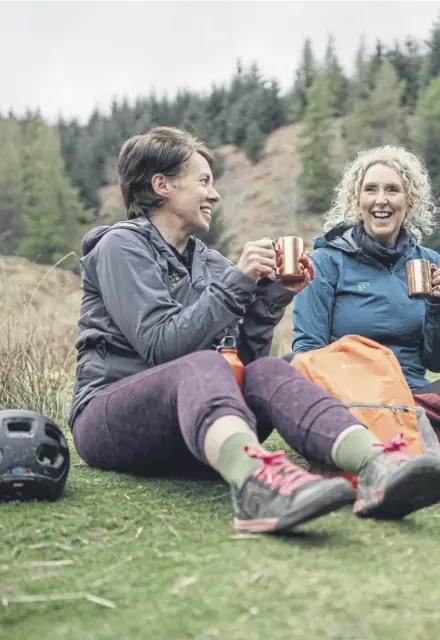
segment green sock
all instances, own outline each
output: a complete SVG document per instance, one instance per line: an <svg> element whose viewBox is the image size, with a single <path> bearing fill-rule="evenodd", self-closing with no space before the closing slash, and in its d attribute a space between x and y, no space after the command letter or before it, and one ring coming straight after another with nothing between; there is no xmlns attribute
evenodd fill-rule
<svg viewBox="0 0 440 640"><path fill-rule="evenodd" d="M360 427L348 432L346 436L341 435L341 439L337 443L332 452L332 458L336 465L345 472L357 474L361 468L374 456L380 452L379 448L372 445L380 442L368 429Z"/></svg>
<svg viewBox="0 0 440 640"><path fill-rule="evenodd" d="M221 446L219 458L215 468L228 483L241 487L244 483L262 463L261 460L253 459L248 456L244 453L243 447L248 444L254 443L259 444L256 435L242 432L238 432L225 440Z"/></svg>

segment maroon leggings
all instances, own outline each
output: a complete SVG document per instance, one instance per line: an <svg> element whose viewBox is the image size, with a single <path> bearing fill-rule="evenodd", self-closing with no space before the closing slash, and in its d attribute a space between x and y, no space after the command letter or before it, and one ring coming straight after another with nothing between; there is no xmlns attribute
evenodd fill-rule
<svg viewBox="0 0 440 640"><path fill-rule="evenodd" d="M331 447L341 431L356 423L354 416L338 401L307 380L284 360L272 357L264 357L248 365L245 370L243 391L238 388L231 366L222 355L214 351L200 351L123 379L108 386L90 401L77 417L73 426L73 437L76 448L82 459L91 466L104 469L146 475L175 475L197 465L195 458L205 464L204 443L207 430L214 420L223 416L232 415L241 417L256 431L262 443L275 428L290 446L300 454L321 462L331 463Z"/></svg>

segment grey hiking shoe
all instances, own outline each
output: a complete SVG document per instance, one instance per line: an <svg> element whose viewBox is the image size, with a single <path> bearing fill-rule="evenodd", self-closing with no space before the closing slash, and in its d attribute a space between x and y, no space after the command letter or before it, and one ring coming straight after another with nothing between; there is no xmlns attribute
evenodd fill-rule
<svg viewBox="0 0 440 640"><path fill-rule="evenodd" d="M369 461L360 471L357 497L354 506L354 512L358 517L398 520L415 511L440 502L440 456L431 454L412 456L402 450L407 444L402 435L392 439L383 447L383 451Z"/></svg>
<svg viewBox="0 0 440 640"><path fill-rule="evenodd" d="M351 485L343 478L325 479L321 476L309 473L289 460L282 451L268 452L253 444L244 448L249 457L261 460L262 464L243 485L241 489L231 484L231 492L235 512L234 527L238 532L259 533L270 533L287 531L300 524L319 517L353 502L353 493Z"/></svg>

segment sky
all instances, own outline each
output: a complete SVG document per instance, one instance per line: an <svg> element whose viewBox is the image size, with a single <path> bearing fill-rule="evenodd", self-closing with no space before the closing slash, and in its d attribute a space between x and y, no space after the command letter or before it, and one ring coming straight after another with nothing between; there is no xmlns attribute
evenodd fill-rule
<svg viewBox="0 0 440 640"><path fill-rule="evenodd" d="M237 57L247 65L256 60L265 76L278 79L284 91L292 84L305 38L310 37L317 57L323 56L329 32L334 35L337 52L344 67L351 71L355 52L362 37L371 51L377 38L390 45L410 35L421 42L428 37L434 21L440 18L440 2L411 1L371 2L353 0L345 2L308 0L299 2L209 0L144 2L69 2L61 0L49 2L0 1L0 114L12 109L16 114L39 107L46 118L55 119L59 113L85 121L96 106L106 112L113 98L133 100L147 94L154 88L159 95L165 92L172 97L179 88L208 90L212 83L227 82L233 74Z"/></svg>

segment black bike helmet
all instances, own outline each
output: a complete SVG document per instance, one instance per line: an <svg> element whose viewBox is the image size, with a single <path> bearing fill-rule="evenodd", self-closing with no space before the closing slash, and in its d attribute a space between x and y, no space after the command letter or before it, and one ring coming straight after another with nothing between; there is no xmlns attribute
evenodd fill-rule
<svg viewBox="0 0 440 640"><path fill-rule="evenodd" d="M33 411L21 410L2 410L0 414L0 500L6 501L17 500L55 500L61 496L67 479L70 465L70 456L67 441L60 428L48 418Z"/></svg>

